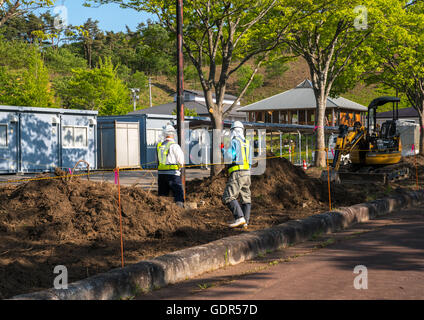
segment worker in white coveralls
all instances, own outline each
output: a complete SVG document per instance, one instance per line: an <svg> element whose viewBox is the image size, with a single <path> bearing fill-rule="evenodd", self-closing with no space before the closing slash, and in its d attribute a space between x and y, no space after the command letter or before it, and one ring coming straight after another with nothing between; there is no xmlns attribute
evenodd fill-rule
<svg viewBox="0 0 424 320"><path fill-rule="evenodd" d="M181 176L181 169L184 164L184 154L179 144L175 142L175 140L177 133L172 125L167 125L163 131L164 141L158 143L157 147L158 169L158 196L168 196L171 189L173 193L174 200L179 207L184 207L184 193Z"/></svg>
<svg viewBox="0 0 424 320"><path fill-rule="evenodd" d="M223 145L220 146L224 156L224 161L227 165L229 176L222 199L223 203L230 209L235 220L229 224L230 228L242 227L247 229L250 217L251 207L251 193L250 189L251 181L251 175L250 170L251 166L251 162L250 142L244 137L244 126L240 121L236 121L232 124L230 137L231 143L229 148L225 149ZM241 201L241 205L239 204L238 199L240 195Z"/></svg>

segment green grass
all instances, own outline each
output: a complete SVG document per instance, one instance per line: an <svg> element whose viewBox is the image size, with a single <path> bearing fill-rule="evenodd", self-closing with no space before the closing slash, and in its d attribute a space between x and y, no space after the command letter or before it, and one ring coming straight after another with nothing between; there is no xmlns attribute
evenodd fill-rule
<svg viewBox="0 0 424 320"><path fill-rule="evenodd" d="M373 201L377 199L377 195L375 194L370 194L366 196L366 202L368 202Z"/></svg>
<svg viewBox="0 0 424 320"><path fill-rule="evenodd" d="M335 239L334 238L330 238L325 241L319 244L320 249L321 248L324 248L330 245L335 243Z"/></svg>
<svg viewBox="0 0 424 320"><path fill-rule="evenodd" d="M318 238L324 233L321 231L317 232L316 232L311 236L311 240L317 240L317 238Z"/></svg>
<svg viewBox="0 0 424 320"><path fill-rule="evenodd" d="M205 290L214 286L214 284L210 283L201 283L203 284L198 284L198 286L201 290Z"/></svg>

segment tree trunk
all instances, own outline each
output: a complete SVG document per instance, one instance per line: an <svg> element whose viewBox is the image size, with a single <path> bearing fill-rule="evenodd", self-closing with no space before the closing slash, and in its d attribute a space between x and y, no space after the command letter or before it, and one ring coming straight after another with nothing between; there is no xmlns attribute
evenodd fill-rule
<svg viewBox="0 0 424 320"><path fill-rule="evenodd" d="M420 155L424 155L424 118L421 112L419 112L419 118L420 132L419 149L419 153Z"/></svg>
<svg viewBox="0 0 424 320"><path fill-rule="evenodd" d="M324 127L325 123L324 121L325 117L326 103L325 90L318 90L316 97L317 108L316 109L316 141L315 166L320 167L326 167L326 153L325 148L327 147L325 140Z"/></svg>
<svg viewBox="0 0 424 320"><path fill-rule="evenodd" d="M222 113L216 112L211 115L213 125L212 146L212 157L211 176L216 176L223 170L224 166L222 163L222 159L221 148L220 148L222 140L222 134L223 126Z"/></svg>

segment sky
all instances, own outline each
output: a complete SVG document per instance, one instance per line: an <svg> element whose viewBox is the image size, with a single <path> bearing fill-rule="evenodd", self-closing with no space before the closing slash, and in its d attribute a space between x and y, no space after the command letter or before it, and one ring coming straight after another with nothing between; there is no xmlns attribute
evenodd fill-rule
<svg viewBox="0 0 424 320"><path fill-rule="evenodd" d="M60 7L63 6L67 9L68 24L75 25L82 25L88 18L92 18L92 20L98 20L100 29L104 31L112 31L117 32L126 30L125 26L128 25L131 30L135 30L138 24L142 22L146 22L149 18L152 20L156 20L154 16L150 14L137 11L133 9L122 9L116 4L103 5L97 8L89 8L82 6L85 0L56 0L54 7L49 9L53 14L55 13L66 12Z"/></svg>

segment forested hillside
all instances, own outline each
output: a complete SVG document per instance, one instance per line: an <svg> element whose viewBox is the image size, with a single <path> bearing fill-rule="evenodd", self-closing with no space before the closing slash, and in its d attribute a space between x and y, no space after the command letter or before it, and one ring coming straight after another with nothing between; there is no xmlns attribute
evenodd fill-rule
<svg viewBox="0 0 424 320"><path fill-rule="evenodd" d="M40 107L55 107L98 110L100 115L125 114L133 109L130 88L140 88L141 92L137 104L137 108L145 108L149 106L149 96L148 79L151 78L153 106L172 101L172 95L175 91L176 74L175 37L159 25L150 21L139 24L135 31L128 29L124 32L114 32L99 30L98 21L88 20L81 26L71 26L65 30L59 31L54 27L54 18L49 12L38 16L31 13L8 20L0 29L0 104ZM309 76L308 65L300 58L295 58L289 61L278 60L264 64L252 82L242 101L242 106L292 88ZM368 87L359 83L355 89L342 95L347 98L365 105L379 95L396 93L374 86ZM234 74L229 82L228 93L237 95L252 73L252 67L247 63ZM185 78L185 88L201 90L196 70L186 57Z"/></svg>

